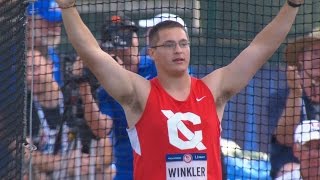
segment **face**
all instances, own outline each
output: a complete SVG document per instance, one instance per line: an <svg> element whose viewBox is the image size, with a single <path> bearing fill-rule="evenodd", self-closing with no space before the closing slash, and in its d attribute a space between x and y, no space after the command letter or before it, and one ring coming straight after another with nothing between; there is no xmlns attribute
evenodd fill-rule
<svg viewBox="0 0 320 180"><path fill-rule="evenodd" d="M301 73L302 81L302 85L306 94L313 102L320 103L320 44L316 44L311 47L306 49L304 53L299 56L299 60L301 67L302 71L299 73Z"/></svg>
<svg viewBox="0 0 320 180"><path fill-rule="evenodd" d="M27 85L30 90L32 82L32 77L33 79L33 87L34 93L38 93L45 92L46 90L46 84L52 82L53 82L52 71L52 66L47 60L39 51L35 50L34 53L34 59L32 56L32 51L28 51L27 54Z"/></svg>
<svg viewBox="0 0 320 180"><path fill-rule="evenodd" d="M300 160L300 170L302 174L303 177L307 179L319 179L320 177L320 140L313 140L301 146L296 144L295 147L295 153L296 157Z"/></svg>
<svg viewBox="0 0 320 180"><path fill-rule="evenodd" d="M150 55L154 60L157 67L158 73L165 72L174 75L182 74L187 72L188 67L190 60L190 52L189 41L186 33L183 29L179 28L171 28L167 29L163 29L158 32L159 40L153 47L150 47L149 52Z"/></svg>
<svg viewBox="0 0 320 180"><path fill-rule="evenodd" d="M41 47L42 46L56 46L60 43L61 39L61 27L62 23L60 22L49 22L45 20L38 16L35 16L34 29L34 33L35 41L34 39L35 46ZM31 46L32 31L32 26L31 17L29 17L28 20L28 42L30 48Z"/></svg>
<svg viewBox="0 0 320 180"><path fill-rule="evenodd" d="M132 43L131 47L113 50L110 52L109 53L117 56L117 61L121 66L122 64L124 68L133 72L138 72L138 66L137 66L139 63L139 48L138 50L139 43L137 33L133 33L132 39Z"/></svg>

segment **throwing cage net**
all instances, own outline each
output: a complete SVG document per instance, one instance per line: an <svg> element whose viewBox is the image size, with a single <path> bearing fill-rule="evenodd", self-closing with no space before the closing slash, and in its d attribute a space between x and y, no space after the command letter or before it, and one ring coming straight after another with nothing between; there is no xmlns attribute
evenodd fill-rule
<svg viewBox="0 0 320 180"><path fill-rule="evenodd" d="M42 178L63 179L68 178L111 179L119 172L129 177L132 173L132 154L122 110L103 90L98 82L88 69L82 68L76 72L82 66L76 63L79 58L70 44L63 29L61 12L53 0L22 1L2 0L0 8L0 27L1 31L0 44L0 120L1 136L0 177L5 179L24 178L38 179ZM92 0L77 0L76 6L83 20L98 41L101 47L113 54L115 58L127 59L126 49L132 46L139 46L141 75L151 79L154 70L147 60L147 48L148 42L146 36L149 28L162 17L179 19L185 26L190 38L191 60L189 70L192 75L200 78L217 69L230 63L274 17L285 2L281 0L269 1L258 0L254 1L222 0L106 0L102 1ZM286 40L278 50L240 93L232 98L227 104L222 121L221 159L225 179L271 179L282 173L281 166L274 161L284 152L291 153L291 157L284 157L283 161L299 163L298 159L293 156L292 148L277 135L291 139L295 138L294 129L300 121L294 125L288 122L279 123L282 116L291 117L286 110L287 99L290 99L287 73L292 57L299 53L295 41L307 46L307 40L299 37L312 37L311 44L319 43L320 4L318 0L306 1L300 9L295 22ZM307 119L320 120L319 90L319 54L319 49L311 56L318 57L318 61L311 65L301 79L307 79L312 83L303 92L304 103L298 119L305 114ZM113 127L103 114L98 121L105 121L104 126L97 124L98 120L89 118L100 112L112 118ZM132 32L137 33L139 44L133 45ZM283 143L288 149L277 150L273 145ZM295 51L288 50L290 44L294 44ZM309 46L300 50L313 52ZM313 99L307 98L309 90L313 95ZM95 105L101 111L94 111ZM23 150L23 143L29 144ZM301 65L298 70L302 72Z"/></svg>
<svg viewBox="0 0 320 180"><path fill-rule="evenodd" d="M0 175L1 179L13 179L21 177L22 163L22 158L23 128L25 124L24 114L25 106L24 98L25 83L24 76L25 72L24 59L24 52L25 32L24 28L25 22L25 18L24 13L25 5L19 1L11 0L6 1L0 1L0 30L1 34L0 39L0 84L1 82L0 91L0 140L1 138L0 147Z"/></svg>

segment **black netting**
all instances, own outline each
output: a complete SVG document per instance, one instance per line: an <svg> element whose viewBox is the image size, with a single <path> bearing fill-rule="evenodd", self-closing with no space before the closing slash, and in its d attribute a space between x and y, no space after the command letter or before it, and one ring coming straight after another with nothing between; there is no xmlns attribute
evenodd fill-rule
<svg viewBox="0 0 320 180"><path fill-rule="evenodd" d="M108 179L117 172L128 178L132 176L132 152L126 132L126 125L123 121L124 116L116 103L102 91L99 83L88 69L84 68L82 76L71 72L77 56L67 37L62 23L61 12L53 0L38 0L29 4L22 0L0 0L0 137L0 179L21 179L23 173L33 179L61 179L78 177L96 179ZM127 58L116 50L127 47L123 43L131 43L132 35L110 26L111 22L123 23L127 25L133 22L139 30L130 29L137 33L139 41L140 64L149 67L145 62L147 41L145 37L148 29L141 24L160 14L164 15L168 13L181 17L185 24L190 38L191 60L189 71L193 76L202 77L213 71L230 63L275 16L285 2L284 0L267 1L261 0L153 0L107 0L103 1L91 0L77 0L76 7L82 18L102 47L122 58ZM281 115L287 102L288 90L285 57L285 51L288 44L302 36L307 36L320 37L320 0L305 0L304 5L300 7L296 20L287 38L282 45L242 91L231 99L226 106L222 122L222 160L225 179L272 179L270 175L279 170L281 163L273 163L282 158L290 162L298 162L293 156L292 149L272 146L277 141L274 134ZM304 100L307 118L320 120L319 90L319 62L311 65L302 78L312 80L303 96L307 96L309 91L318 94L312 101ZM99 113L90 105L97 105L103 114L107 114L113 118L114 126L111 131L106 128L108 121L103 125L97 125L97 120L89 121L85 118L94 117L94 113ZM23 157L22 143L24 139L24 133L39 150L33 153L32 160ZM143 70L142 75L147 76L150 70ZM92 87L84 90L83 82ZM283 157L280 152L287 152L288 157ZM309 112L309 106L314 108L314 112ZM288 139L293 140L293 133ZM308 47L303 49L312 52ZM301 112L299 108L293 111Z"/></svg>
<svg viewBox="0 0 320 180"><path fill-rule="evenodd" d="M23 155L22 147L24 116L24 99L25 79L24 53L25 29L24 4L19 1L11 0L6 0L0 2L0 30L1 34L0 41L0 118L0 136L1 141L0 143L1 149L0 162L0 179L18 179L21 177L22 153Z"/></svg>

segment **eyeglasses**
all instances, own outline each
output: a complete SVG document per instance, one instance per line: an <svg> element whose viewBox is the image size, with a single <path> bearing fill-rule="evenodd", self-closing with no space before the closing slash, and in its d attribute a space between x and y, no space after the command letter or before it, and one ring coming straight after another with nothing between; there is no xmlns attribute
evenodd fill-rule
<svg viewBox="0 0 320 180"><path fill-rule="evenodd" d="M181 40L183 41L179 41L178 43L174 41L167 41L160 45L153 46L150 48L154 48L163 47L163 48L172 50L176 48L178 44L180 48L188 48L190 44L190 42L185 40Z"/></svg>
<svg viewBox="0 0 320 180"><path fill-rule="evenodd" d="M319 85L320 83L320 78L318 77L313 76L309 71L310 70L304 70L304 72L307 76L308 78L312 80L312 85L315 86Z"/></svg>

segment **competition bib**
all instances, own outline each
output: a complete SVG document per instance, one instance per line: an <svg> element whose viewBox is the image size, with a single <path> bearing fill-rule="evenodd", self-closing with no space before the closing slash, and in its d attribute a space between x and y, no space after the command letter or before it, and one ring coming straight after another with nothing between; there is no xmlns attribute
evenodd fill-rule
<svg viewBox="0 0 320 180"><path fill-rule="evenodd" d="M190 154L168 154L166 157L166 174L167 180L206 180L207 178L207 155L204 153L192 153Z"/></svg>

